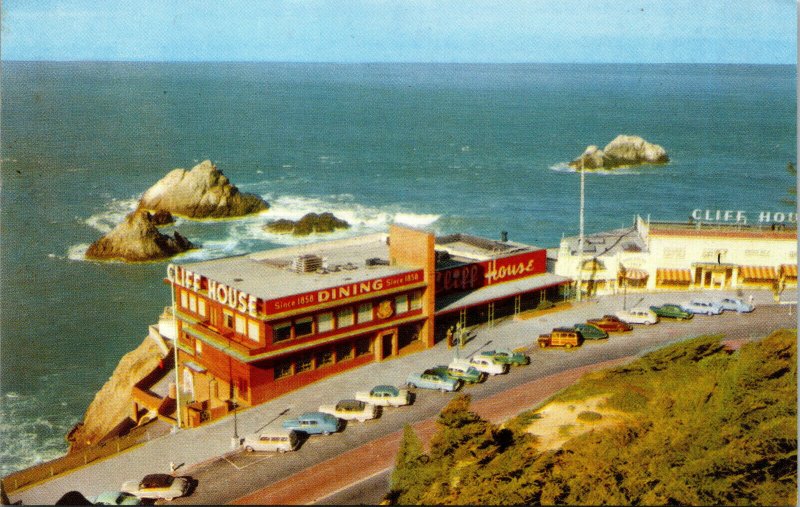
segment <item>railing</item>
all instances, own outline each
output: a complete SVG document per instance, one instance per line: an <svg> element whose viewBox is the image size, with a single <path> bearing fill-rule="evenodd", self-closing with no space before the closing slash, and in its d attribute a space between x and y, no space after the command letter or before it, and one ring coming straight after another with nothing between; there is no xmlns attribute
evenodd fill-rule
<svg viewBox="0 0 800 507"><path fill-rule="evenodd" d="M2 478L2 485L5 492L10 493L31 485L48 480L59 475L90 463L115 454L139 444L161 436L167 433L169 429L158 430L150 424L135 428L125 435L107 440L86 448L46 462L41 463L20 471L8 475Z"/></svg>

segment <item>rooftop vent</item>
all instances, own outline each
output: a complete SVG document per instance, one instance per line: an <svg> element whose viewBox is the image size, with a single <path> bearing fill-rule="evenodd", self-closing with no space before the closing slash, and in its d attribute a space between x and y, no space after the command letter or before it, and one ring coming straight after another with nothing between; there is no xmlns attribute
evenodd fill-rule
<svg viewBox="0 0 800 507"><path fill-rule="evenodd" d="M291 267L292 271L299 273L305 273L314 272L322 268L322 259L320 256L311 254L299 255L293 259Z"/></svg>
<svg viewBox="0 0 800 507"><path fill-rule="evenodd" d="M368 266L386 266L390 265L389 261L384 259L378 258L369 258L365 260L365 265Z"/></svg>
<svg viewBox="0 0 800 507"><path fill-rule="evenodd" d="M350 262L348 262L348 263L341 266L343 268L341 269L349 270L353 270L357 269L357 266L354 264Z"/></svg>

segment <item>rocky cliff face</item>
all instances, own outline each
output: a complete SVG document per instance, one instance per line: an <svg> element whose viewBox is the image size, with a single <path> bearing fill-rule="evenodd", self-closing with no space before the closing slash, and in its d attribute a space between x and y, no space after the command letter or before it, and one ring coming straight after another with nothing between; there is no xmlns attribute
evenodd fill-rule
<svg viewBox="0 0 800 507"><path fill-rule="evenodd" d="M99 391L85 413L83 421L68 437L70 445L69 452L73 452L97 443L126 422L133 423L130 419L133 401L131 393L134 385L156 368L163 357L162 352L154 340L146 337L142 344L122 357L112 375Z"/></svg>
<svg viewBox="0 0 800 507"><path fill-rule="evenodd" d="M108 260L121 260L131 262L137 262L164 259L196 247L176 231L172 237L160 233L151 214L144 210L136 210L128 216L110 232L92 244L85 254L87 259Z"/></svg>
<svg viewBox="0 0 800 507"><path fill-rule="evenodd" d="M594 145L588 146L582 155L569 163L570 167L580 169L582 161L584 169L612 169L618 167L645 164L662 164L670 161L664 148L646 141L642 138L637 136L619 135L602 150Z"/></svg>
<svg viewBox="0 0 800 507"><path fill-rule="evenodd" d="M346 229L350 227L349 223L336 217L331 212L325 212L321 214L309 213L303 216L299 221L295 221L284 219L276 220L265 225L264 229L270 232L291 234L296 235L308 235L312 233L325 233L332 232L338 229Z"/></svg>
<svg viewBox="0 0 800 507"><path fill-rule="evenodd" d="M188 171L180 168L171 171L143 194L138 208L154 211L164 210L176 215L192 218L214 218L237 217L259 212L268 209L268 204L257 195L242 193L228 179L210 160L206 160Z"/></svg>

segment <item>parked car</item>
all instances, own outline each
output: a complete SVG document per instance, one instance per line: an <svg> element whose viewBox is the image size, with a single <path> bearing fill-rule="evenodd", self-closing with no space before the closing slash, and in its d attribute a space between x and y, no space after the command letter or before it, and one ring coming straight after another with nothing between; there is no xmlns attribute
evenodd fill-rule
<svg viewBox="0 0 800 507"><path fill-rule="evenodd" d="M405 389L401 389L393 386L385 385L379 385L367 392L355 392L355 399L380 406L391 406L396 407L411 404L411 394Z"/></svg>
<svg viewBox="0 0 800 507"><path fill-rule="evenodd" d="M319 412L327 413L341 419L348 420L357 420L361 422L378 417L379 414L377 406L363 401L352 399L340 400L336 405L323 405L319 407Z"/></svg>
<svg viewBox="0 0 800 507"><path fill-rule="evenodd" d="M719 301L719 303L723 310L728 310L735 311L739 313L748 313L754 311L754 306L738 298L724 298Z"/></svg>
<svg viewBox="0 0 800 507"><path fill-rule="evenodd" d="M486 374L477 370L476 368L470 365L468 361L461 359L455 359L446 367L436 367L433 369L438 371L439 368L444 368L446 373L453 378L460 379L467 383L478 383L483 382L486 378Z"/></svg>
<svg viewBox="0 0 800 507"><path fill-rule="evenodd" d="M469 364L479 371L490 375L507 374L510 368L509 364L499 362L490 357L478 355L480 356L473 356L469 358Z"/></svg>
<svg viewBox="0 0 800 507"><path fill-rule="evenodd" d="M614 315L605 315L601 318L587 320L587 323L595 326L606 332L624 332L631 331L632 327L628 324L622 321Z"/></svg>
<svg viewBox="0 0 800 507"><path fill-rule="evenodd" d="M129 493L117 491L107 491L100 494L93 499L93 505L140 505L143 501L141 499Z"/></svg>
<svg viewBox="0 0 800 507"><path fill-rule="evenodd" d="M284 428L265 430L259 433L244 436L243 446L246 451L251 452L256 451L279 452L281 453L296 450L299 444L299 439L297 433L293 430Z"/></svg>
<svg viewBox="0 0 800 507"><path fill-rule="evenodd" d="M538 345L543 348L550 347L558 347L562 346L568 349L574 347L580 346L583 342L583 338L580 332L573 328L556 328L547 334L543 334L538 337Z"/></svg>
<svg viewBox="0 0 800 507"><path fill-rule="evenodd" d="M721 304L713 301L693 300L680 303L681 308L688 312L695 314L716 315L721 314L723 310Z"/></svg>
<svg viewBox="0 0 800 507"><path fill-rule="evenodd" d="M573 327L582 335L585 340L599 340L606 339L609 337L608 333L599 327L595 325L586 323L576 323Z"/></svg>
<svg viewBox="0 0 800 507"><path fill-rule="evenodd" d="M334 416L326 413L318 412L306 412L296 418L285 420L282 424L283 428L305 433L309 435L314 434L321 434L328 435L336 432L341 429L341 420Z"/></svg>
<svg viewBox="0 0 800 507"><path fill-rule="evenodd" d="M123 483L120 489L122 492L130 494L142 499L157 499L172 500L186 494L190 487L190 479L186 477L177 477L167 474L156 473L147 475L140 481L133 480Z"/></svg>
<svg viewBox="0 0 800 507"><path fill-rule="evenodd" d="M407 380L408 386L412 388L416 387L430 389L437 389L443 391L457 391L463 385L463 381L449 377L447 374L435 371L432 369L428 369L421 373L414 373L410 374Z"/></svg>
<svg viewBox="0 0 800 507"><path fill-rule="evenodd" d="M650 325L658 322L659 318L652 310L645 308L636 308L629 310L625 310L617 312L616 315L620 320L629 324L641 324Z"/></svg>
<svg viewBox="0 0 800 507"><path fill-rule="evenodd" d="M650 306L650 310L660 317L672 318L680 320L684 320L693 318L693 314L685 310L678 305L674 304L664 304L660 306Z"/></svg>
<svg viewBox="0 0 800 507"><path fill-rule="evenodd" d="M499 349L495 350L484 351L479 354L480 356L492 358L496 363L507 364L514 366L526 365L530 364L530 358L529 356L519 352L515 352L507 349Z"/></svg>
<svg viewBox="0 0 800 507"><path fill-rule="evenodd" d="M63 495L56 501L54 505L68 505L72 506L79 505L93 505L91 501L78 491L73 490L69 491ZM22 503L18 502L20 504Z"/></svg>

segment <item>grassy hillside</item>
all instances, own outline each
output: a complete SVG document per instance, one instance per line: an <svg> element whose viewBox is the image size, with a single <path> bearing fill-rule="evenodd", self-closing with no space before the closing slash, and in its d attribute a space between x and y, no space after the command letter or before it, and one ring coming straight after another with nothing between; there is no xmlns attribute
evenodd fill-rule
<svg viewBox="0 0 800 507"><path fill-rule="evenodd" d="M407 427L392 478L391 500L401 504L595 504L787 505L796 503L797 479L797 423L796 330L782 330L733 352L724 349L718 336L701 337L656 351L624 366L592 374L554 396L544 407L562 406L575 407L588 398L595 400L595 409L579 412L574 419L582 426L597 426L571 437L569 427L563 428L560 447L548 450L534 433L537 420L544 421L542 408L523 413L502 427L492 425L469 410L469 396L459 395L440 413L437 432L427 452L412 430Z"/></svg>

